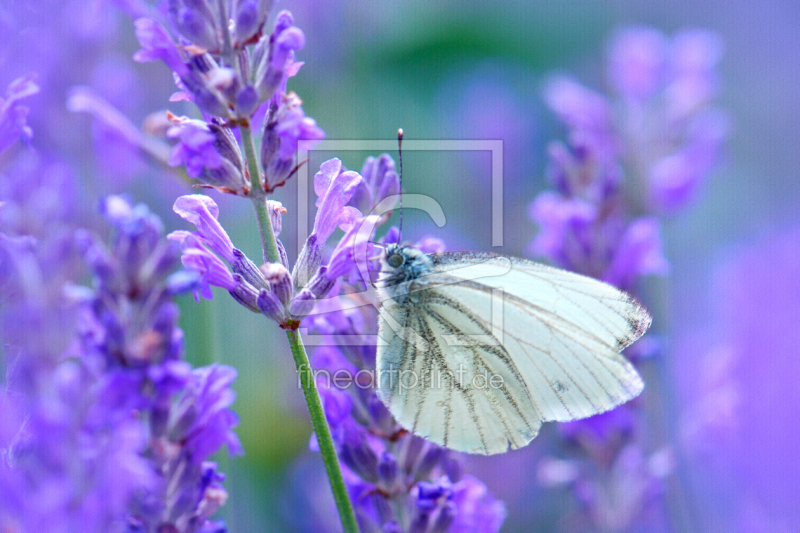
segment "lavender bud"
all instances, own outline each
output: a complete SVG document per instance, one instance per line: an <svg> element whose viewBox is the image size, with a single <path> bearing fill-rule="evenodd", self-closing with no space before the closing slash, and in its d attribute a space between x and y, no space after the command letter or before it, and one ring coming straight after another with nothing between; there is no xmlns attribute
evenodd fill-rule
<svg viewBox="0 0 800 533"><path fill-rule="evenodd" d="M378 476L378 458L374 451L369 445L366 438L360 434L358 430L353 428L346 428L345 442L342 444L339 455L343 463L344 463L359 476L373 483L377 482Z"/></svg>
<svg viewBox="0 0 800 533"><path fill-rule="evenodd" d="M323 266L319 268L317 273L309 282L304 289L308 289L313 294L315 298L319 299L325 296L332 288L335 282L329 279L326 274L327 268Z"/></svg>
<svg viewBox="0 0 800 533"><path fill-rule="evenodd" d="M263 274L265 279L269 282L273 291L282 303L286 306L291 301L293 293L291 282L291 277L287 269L282 265L275 263L266 263L259 268Z"/></svg>
<svg viewBox="0 0 800 533"><path fill-rule="evenodd" d="M234 248L233 250L234 260L231 265L232 270L236 273L241 274L245 281L257 288L270 289L269 285L266 281L261 271L241 250Z"/></svg>
<svg viewBox="0 0 800 533"><path fill-rule="evenodd" d="M236 36L239 43L244 43L261 30L266 20L266 6L264 1L250 0L238 0L236 7L235 17L236 25Z"/></svg>
<svg viewBox="0 0 800 533"><path fill-rule="evenodd" d="M418 458L426 443L422 438L413 437L408 439L404 450L404 454L402 460L403 468L406 474L410 474L414 471Z"/></svg>
<svg viewBox="0 0 800 533"><path fill-rule="evenodd" d="M251 117L260 103L258 93L254 87L250 85L246 85L236 96L236 106L240 115Z"/></svg>
<svg viewBox="0 0 800 533"><path fill-rule="evenodd" d="M284 308L277 296L268 290L262 288L257 299L257 305L263 314L279 323L282 323L286 317Z"/></svg>
<svg viewBox="0 0 800 533"><path fill-rule="evenodd" d="M287 10L281 10L276 17L274 31L273 35L279 35L285 30L292 26L294 22L292 13Z"/></svg>
<svg viewBox="0 0 800 533"><path fill-rule="evenodd" d="M244 161L236 140L229 128L221 125L217 120L207 123L203 121L168 114L168 118L173 125L167 131L167 137L180 141L171 149L169 164L173 166L184 164L188 175L210 185L223 188L229 191L242 195L246 194L249 184L245 178Z"/></svg>
<svg viewBox="0 0 800 533"><path fill-rule="evenodd" d="M250 80L252 67L251 56L247 49L243 48L239 51L238 57L239 75L239 80Z"/></svg>
<svg viewBox="0 0 800 533"><path fill-rule="evenodd" d="M203 111L213 116L229 118L230 114L227 103L223 99L219 93L210 85L206 76L203 72L198 70L195 64L191 63L186 74L180 77L180 81L183 87L191 96L198 107Z"/></svg>
<svg viewBox="0 0 800 533"><path fill-rule="evenodd" d="M261 311L257 304L257 301L259 293L257 289L245 281L242 275L237 273L238 274L233 274L234 279L238 282L237 287L229 291L233 298L239 303L250 310L257 313L261 313Z"/></svg>
<svg viewBox="0 0 800 533"><path fill-rule="evenodd" d="M379 482L388 493L392 491L398 479L399 467L396 459L394 455L388 452L384 452L378 467Z"/></svg>
<svg viewBox="0 0 800 533"><path fill-rule="evenodd" d="M259 92L264 100L271 98L281 85L285 78L289 64L293 61L294 51L301 49L305 44L305 36L299 28L292 26L278 33L273 33L270 42L269 54L266 58L263 77L257 80Z"/></svg>
<svg viewBox="0 0 800 533"><path fill-rule="evenodd" d="M289 265L288 255L282 242L278 239L276 240L279 254L280 255L281 263L288 271Z"/></svg>
<svg viewBox="0 0 800 533"><path fill-rule="evenodd" d="M292 273L293 284L297 288L303 288L317 271L322 259L322 246L318 241L317 235L312 234L306 241L300 253Z"/></svg>
<svg viewBox="0 0 800 533"><path fill-rule="evenodd" d="M432 527L429 531L429 533L446 533L453 521L457 513L457 507L454 502L450 501L441 509Z"/></svg>
<svg viewBox="0 0 800 533"><path fill-rule="evenodd" d="M395 423L391 414L380 399L375 395L373 394L368 397L367 405L372 423L385 434L392 434L394 429Z"/></svg>
<svg viewBox="0 0 800 533"><path fill-rule="evenodd" d="M294 93L289 93L281 96L279 102L273 102L266 119L260 148L261 162L265 175L265 189L270 191L284 184L292 175L295 169L295 157L300 140L316 141L324 138L325 132L318 127L314 119L305 116L302 106L302 100Z"/></svg>
<svg viewBox="0 0 800 533"><path fill-rule="evenodd" d="M416 479L424 479L429 477L432 471L437 465L444 452L444 449L438 446L429 443L428 449L420 461L415 473Z"/></svg>
<svg viewBox="0 0 800 533"><path fill-rule="evenodd" d="M309 288L305 288L290 302L288 309L290 315L295 318L300 319L310 314L315 304L317 299L313 293Z"/></svg>
<svg viewBox="0 0 800 533"><path fill-rule="evenodd" d="M283 207L281 202L272 200L267 200L267 211L270 217L270 221L272 226L275 237L279 236L282 230L282 216L288 211Z"/></svg>
<svg viewBox="0 0 800 533"><path fill-rule="evenodd" d="M220 49L215 17L211 9L204 1L188 0L169 0L169 16L176 29L185 37L197 45L210 51L216 51Z"/></svg>

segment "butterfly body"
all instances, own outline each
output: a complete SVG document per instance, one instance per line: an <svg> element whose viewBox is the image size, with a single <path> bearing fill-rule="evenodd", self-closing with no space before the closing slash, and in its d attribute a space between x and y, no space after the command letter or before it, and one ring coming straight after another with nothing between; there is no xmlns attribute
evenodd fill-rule
<svg viewBox="0 0 800 533"><path fill-rule="evenodd" d="M378 294L382 302L379 335L387 344L379 347L376 362L378 374L378 394L399 422L414 433L447 447L471 453L492 454L524 446L533 439L544 421L577 419L604 412L638 395L644 386L633 366L618 352L643 334L650 323L650 316L638 302L620 290L596 280L529 261L492 254L460 252L427 255L404 245L390 245L386 250Z"/></svg>

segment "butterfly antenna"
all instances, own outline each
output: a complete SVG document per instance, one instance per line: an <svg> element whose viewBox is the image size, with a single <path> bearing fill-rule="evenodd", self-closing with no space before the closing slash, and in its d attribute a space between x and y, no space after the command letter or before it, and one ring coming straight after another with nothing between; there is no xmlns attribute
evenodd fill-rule
<svg viewBox="0 0 800 533"><path fill-rule="evenodd" d="M402 242L403 216L402 197L403 192L402 185L403 166L402 159L402 142L404 133L401 127L398 131L398 145L399 167L399 193L400 191L399 208L400 212L399 217L399 242Z"/></svg>

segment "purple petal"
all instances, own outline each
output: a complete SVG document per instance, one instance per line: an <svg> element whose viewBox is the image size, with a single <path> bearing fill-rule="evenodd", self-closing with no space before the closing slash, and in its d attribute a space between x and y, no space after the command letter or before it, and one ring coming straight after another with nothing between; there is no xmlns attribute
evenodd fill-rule
<svg viewBox="0 0 800 533"><path fill-rule="evenodd" d="M224 229L217 220L219 212L218 206L210 197L202 195L185 195L177 199L172 209L180 216L197 227L198 233L209 247L220 255L230 263L235 261L232 242Z"/></svg>
<svg viewBox="0 0 800 533"><path fill-rule="evenodd" d="M663 34L655 29L643 27L625 29L617 35L611 46L609 62L609 77L616 90L625 96L637 100L643 100L651 96L658 90L665 78L665 69L667 50L667 43Z"/></svg>
<svg viewBox="0 0 800 533"><path fill-rule="evenodd" d="M337 158L321 164L321 169L315 177L315 191L319 192L324 191L320 196L318 209L314 225L313 233L317 235L320 243L325 243L338 225L352 223L353 215L352 209L344 209L349 201L361 180L361 176L357 172L349 171L338 174L342 164Z"/></svg>
<svg viewBox="0 0 800 533"><path fill-rule="evenodd" d="M637 278L651 274L664 275L669 271L669 264L663 254L663 245L659 220L653 217L645 217L634 220L628 227L621 240L610 266L603 277L604 281L624 289L630 289Z"/></svg>
<svg viewBox="0 0 800 533"><path fill-rule="evenodd" d="M134 22L137 38L142 48L134 54L133 59L138 62L145 62L157 60L161 60L181 77L189 71L182 59L178 49L168 32L160 23L146 18L140 18Z"/></svg>

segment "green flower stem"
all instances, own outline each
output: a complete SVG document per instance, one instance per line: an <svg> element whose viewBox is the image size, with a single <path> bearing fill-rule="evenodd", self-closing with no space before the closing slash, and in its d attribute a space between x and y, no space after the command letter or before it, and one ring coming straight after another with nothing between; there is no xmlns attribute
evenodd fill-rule
<svg viewBox="0 0 800 533"><path fill-rule="evenodd" d="M267 210L266 194L261 183L260 175L253 136L249 123L239 127L244 148L251 185L250 196L254 205L265 262L280 263L281 261L276 239Z"/></svg>
<svg viewBox="0 0 800 533"><path fill-rule="evenodd" d="M312 372L307 354L300 333L295 329L286 329L287 335L310 415L341 521L345 533L358 533L359 529L343 477L335 447ZM239 125L251 183L250 196L254 204L265 260L272 262L281 262L275 235L267 211L266 196L261 182L253 137L249 124Z"/></svg>
<svg viewBox="0 0 800 533"><path fill-rule="evenodd" d="M287 330L287 335L298 372L300 381L309 409L313 426L324 462L342 525L345 533L358 533L358 527L353 509L342 474L335 448L316 385L305 348L299 332L295 330Z"/></svg>

